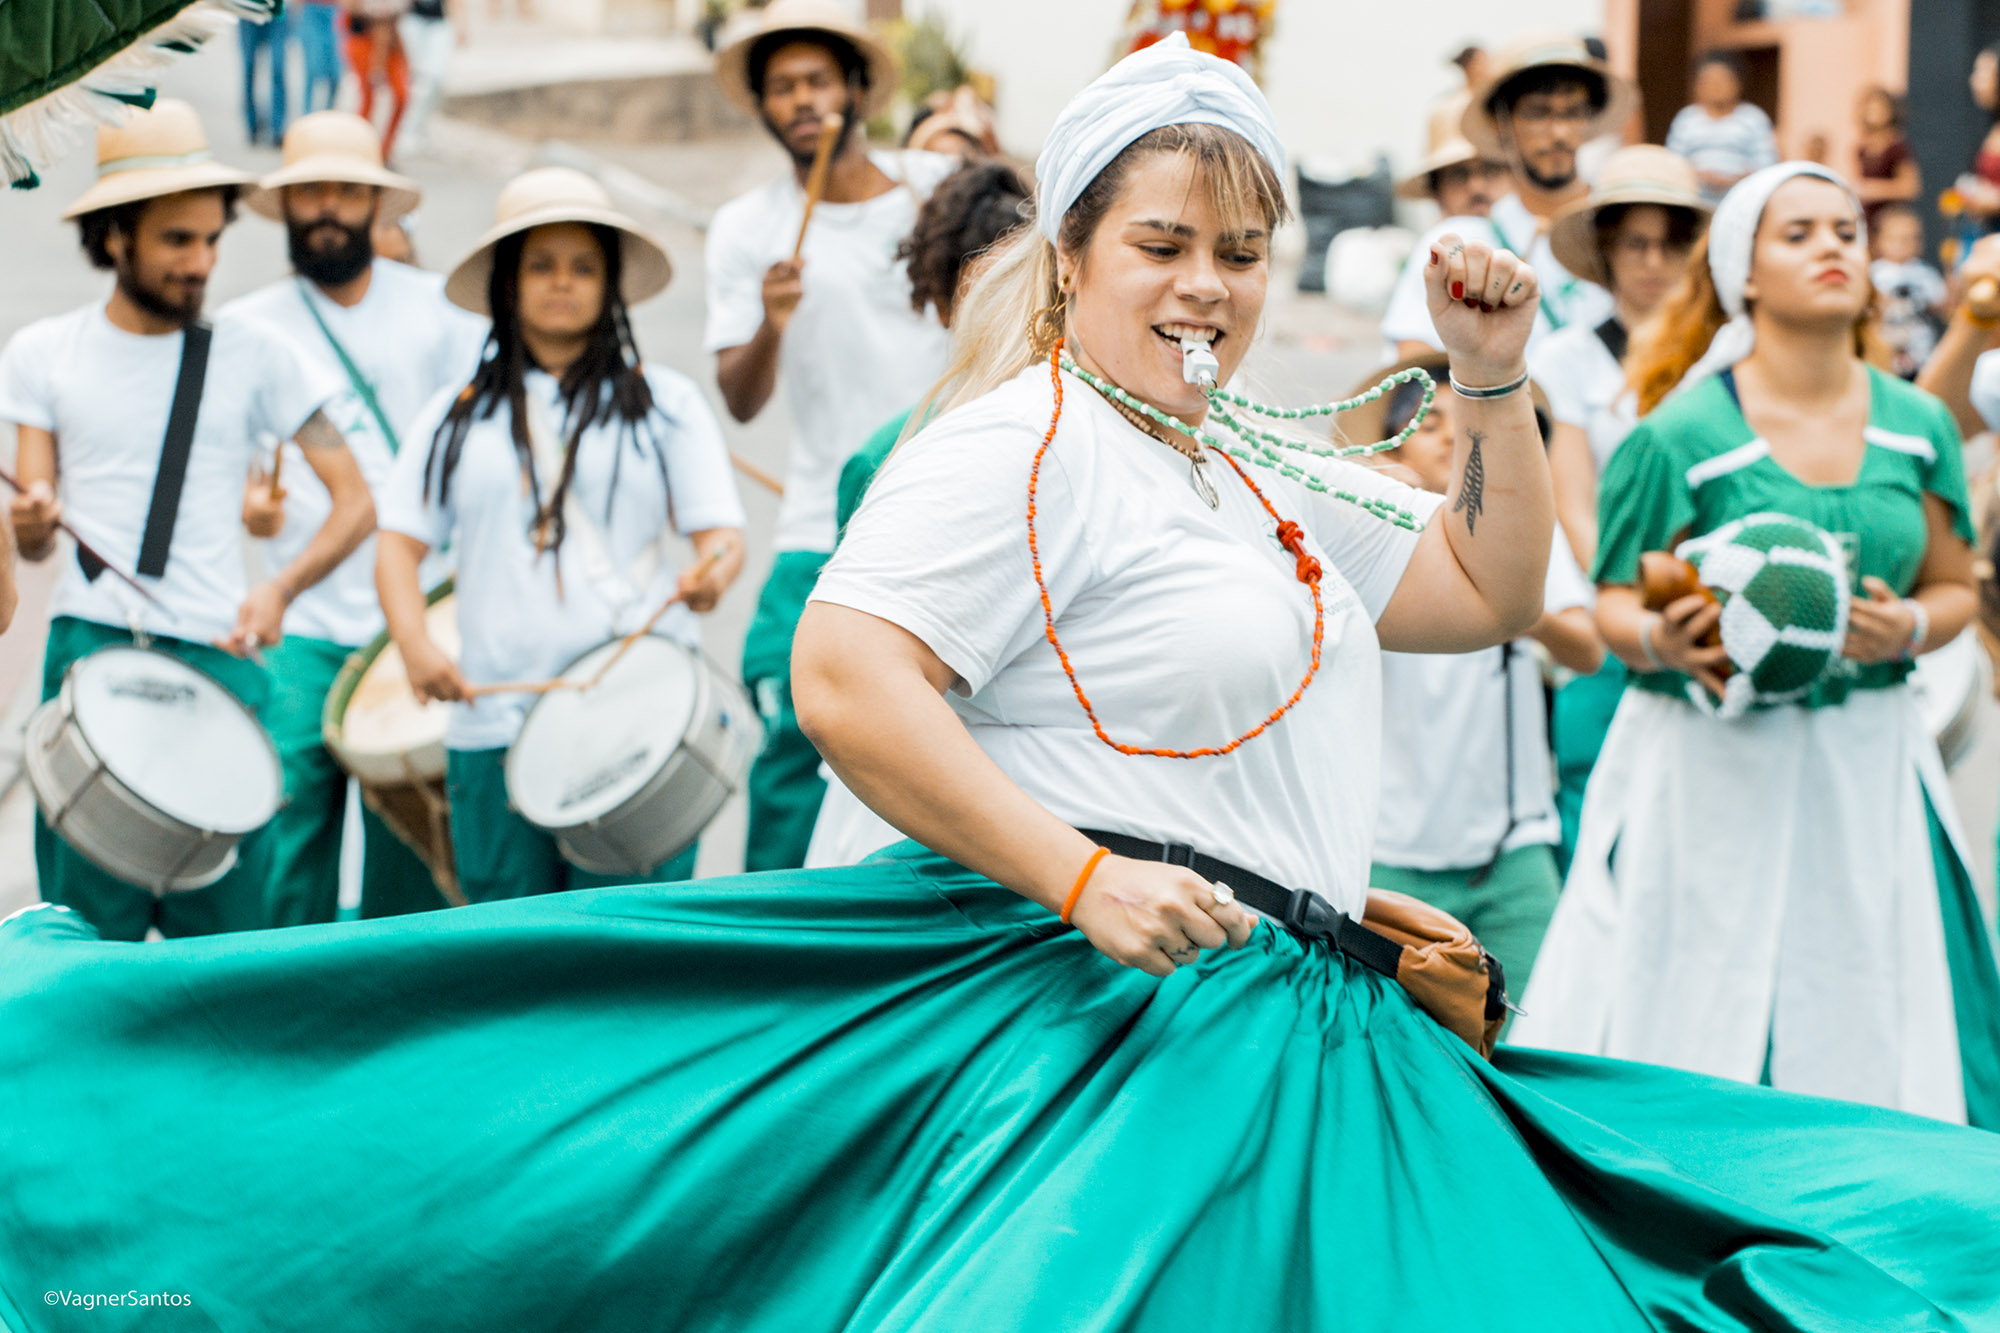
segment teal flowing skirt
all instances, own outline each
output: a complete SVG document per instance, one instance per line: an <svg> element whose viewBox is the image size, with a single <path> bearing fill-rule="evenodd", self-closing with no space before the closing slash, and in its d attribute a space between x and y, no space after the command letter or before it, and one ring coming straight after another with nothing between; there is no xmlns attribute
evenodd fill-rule
<svg viewBox="0 0 2000 1333"><path fill-rule="evenodd" d="M1812 1330L2000 1329L2000 1135L1626 1063L1505 1049L1491 1066L1418 1012L1395 985L1268 927L1164 981L1112 964L1037 907L906 842L860 867L586 891L371 922L139 945L102 943L76 914L33 909L0 926L0 1321L15 1330L181 1327L236 1330L912 1330L1053 1333L1087 1330ZM174 1305L75 1305L93 1293L170 1295Z"/></svg>

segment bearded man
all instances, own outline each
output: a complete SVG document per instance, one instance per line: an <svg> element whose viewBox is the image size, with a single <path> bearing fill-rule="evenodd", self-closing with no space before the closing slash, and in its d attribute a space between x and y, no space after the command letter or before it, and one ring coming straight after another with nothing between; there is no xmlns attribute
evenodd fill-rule
<svg viewBox="0 0 2000 1333"><path fill-rule="evenodd" d="M759 119L792 160L790 173L718 209L707 236L707 348L717 355L717 383L732 417L746 423L765 408L783 377L794 427L775 537L776 557L746 638L741 674L763 717L767 739L750 772L746 869L763 870L801 867L824 790L819 755L798 727L791 701L789 665L793 630L821 568L834 548L837 485L843 464L886 420L905 412L928 392L946 367L947 335L934 317L912 309L908 273L896 255L930 189L960 165L956 158L919 151L869 153L861 124L888 102L896 86L896 67L889 51L831 0L773 0L755 27L718 54L717 76L724 90ZM803 235L807 186L822 125L835 113L843 117L820 198Z"/></svg>
<svg viewBox="0 0 2000 1333"><path fill-rule="evenodd" d="M1425 300L1423 273L1432 245L1447 232L1472 237L1528 259L1540 280L1543 293L1529 348L1552 331L1574 324L1594 326L1611 317L1614 302L1604 288L1570 274L1556 259L1549 245L1549 229L1557 213L1589 192L1578 170L1578 149L1597 136L1622 129L1637 103L1632 84L1616 75L1577 38L1543 34L1518 40L1501 52L1472 89L1461 120L1462 136L1479 155L1505 162L1512 174L1512 191L1493 201L1486 217L1446 216L1417 242L1385 312L1380 329L1401 358L1442 349Z"/></svg>
<svg viewBox="0 0 2000 1333"><path fill-rule="evenodd" d="M317 371L341 386L324 410L346 437L372 493L386 478L401 441L399 433L435 393L470 381L486 325L444 299L442 277L376 256L372 236L379 221L399 217L420 202L418 184L384 168L380 140L371 124L347 112L323 111L299 119L284 137L284 164L245 199L251 210L285 224L294 273L231 303L222 313L252 316L282 332ZM374 586L374 543L371 539L286 611L284 642L267 656L274 690L265 718L284 765L286 804L271 825L272 857L266 904L270 925L298 925L336 919L347 778L321 741L321 720L326 696L349 653L381 632L384 623ZM261 468L252 474L243 501L244 525L265 544L268 561L281 565L313 531L329 500L311 474L273 458L282 486ZM375 918L445 905L430 870L373 813L363 808L361 916ZM272 437L269 448L291 452L287 443Z"/></svg>
<svg viewBox="0 0 2000 1333"><path fill-rule="evenodd" d="M92 264L116 275L111 296L20 329L0 353L0 419L16 424L22 492L11 506L20 554L35 561L52 555L63 518L85 541L55 591L43 679L43 699L56 695L70 666L98 649L141 641L206 673L263 718L272 688L260 649L279 644L287 609L342 563L373 530L374 514L367 483L326 408L338 385L304 360L282 332L230 309L203 323L205 289L239 192L252 178L212 160L197 113L185 103L164 98L120 127L98 130L98 180L67 209ZM106 939L142 940L153 927L170 937L263 925L270 825L243 839L234 868L204 888L159 896L97 867L37 815L35 845L41 897L81 912ZM310 477L325 500L268 579L249 586L237 520L243 478L264 438L286 438L300 452L299 483ZM145 600L105 572L113 565L147 590Z"/></svg>

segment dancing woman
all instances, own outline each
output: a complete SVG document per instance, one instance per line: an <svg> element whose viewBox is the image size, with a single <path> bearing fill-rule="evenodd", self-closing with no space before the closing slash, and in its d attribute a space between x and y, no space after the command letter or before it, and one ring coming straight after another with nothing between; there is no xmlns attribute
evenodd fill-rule
<svg viewBox="0 0 2000 1333"><path fill-rule="evenodd" d="M1550 488L1520 375L1537 289L1531 271L1476 244L1444 240L1427 285L1466 404L1452 492L1438 498L1253 432L1231 437L1182 370L1234 371L1259 324L1284 162L1267 105L1242 73L1171 38L1121 63L1066 108L1042 158L1040 228L997 259L954 315L965 349L940 418L891 457L809 604L794 665L803 717L846 780L933 851L907 841L856 867L606 889L234 943L114 950L51 910L0 925L0 1081L20 1094L0 1119L0 1315L38 1330L52 1285L116 1291L157 1272L201 1309L265 1329L353 1327L936 1331L1480 1328L1485 1331L1995 1327L2000 1321L1985 1257L2000 1238L2000 1138L1913 1117L1586 1058L1523 1052L1492 1066L1325 937L1363 904L1376 778L1378 649L1491 645L1533 621L1552 537ZM1285 883L1295 934L1231 901L1274 890ZM1191 843L1216 861L1166 865L1145 838ZM154 1154L159 1128L199 1116L205 1132ZM1084 699L1115 742L1203 758L1124 754L1094 735ZM1259 443L1315 485L1262 468Z"/></svg>
<svg viewBox="0 0 2000 1333"><path fill-rule="evenodd" d="M698 389L686 377L639 361L626 310L664 289L672 274L664 251L619 213L593 179L561 167L517 176L501 193L498 221L445 283L447 297L494 322L486 350L471 384L441 393L418 415L385 489L377 578L387 621L419 696L455 705L447 733L447 779L457 874L467 898L477 902L611 882L687 879L693 872L693 848L649 874L608 879L563 862L552 838L509 807L503 765L534 696L476 691L472 686L547 679L594 646L640 627L671 593L683 595L654 631L692 645L698 637L694 613L710 611L741 566L743 515L717 424ZM448 541L457 553L456 589L463 659L455 664L427 634L420 562ZM691 541L696 560L678 572L663 550L675 533Z"/></svg>
<svg viewBox="0 0 2000 1333"><path fill-rule="evenodd" d="M1970 524L1957 429L1941 402L1864 363L1856 351L1870 296L1861 206L1844 180L1821 167L1789 162L1747 177L1718 206L1702 261L1633 356L1643 420L1610 461L1602 492L1598 618L1607 642L1637 675L1619 707L1585 802L1575 862L1512 1038L1523 1044L1637 1059L2000 1129L2000 982L1939 757L1906 682L1914 656L1940 647L1964 628L1974 608ZM1689 678L1721 697L1724 648L1702 644L1720 614L1694 595L1648 611L1638 588L1641 556L1762 512L1796 516L1835 536L1846 550L1853 594L1843 655L1805 698L1725 720L1690 701ZM1673 399L1652 411L1665 386L1679 383Z"/></svg>

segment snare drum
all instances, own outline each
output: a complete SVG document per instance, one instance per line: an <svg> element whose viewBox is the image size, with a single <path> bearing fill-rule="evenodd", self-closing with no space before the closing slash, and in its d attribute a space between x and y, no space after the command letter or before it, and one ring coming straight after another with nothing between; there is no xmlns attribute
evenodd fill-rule
<svg viewBox="0 0 2000 1333"><path fill-rule="evenodd" d="M328 692L322 719L322 741L344 770L358 781L363 802L423 860L448 903L464 905L456 877L445 787L447 706L420 703L412 692L401 653L385 632L350 657ZM429 593L425 628L441 650L456 659L460 649L452 584L448 581Z"/></svg>
<svg viewBox="0 0 2000 1333"><path fill-rule="evenodd" d="M1918 658L1909 681L1930 734L1935 738L1947 769L1954 767L1967 755L1977 737L1979 701L1991 690L1992 666L1973 633L1963 633L1938 650Z"/></svg>
<svg viewBox="0 0 2000 1333"><path fill-rule="evenodd" d="M25 770L46 823L98 869L157 894L203 888L217 881L237 863L237 843L269 821L282 803L283 779L276 748L253 712L216 680L174 656L137 646L110 646L92 653L69 666L58 694L33 711L26 726Z"/></svg>
<svg viewBox="0 0 2000 1333"><path fill-rule="evenodd" d="M743 688L697 652L664 638L639 638L591 688L544 693L531 708L505 762L508 800L525 819L553 835L564 858L582 869L603 874L645 874L688 849L729 796L741 788L762 739L762 726ZM564 680L590 681L621 647L616 639L588 652L564 670Z"/></svg>

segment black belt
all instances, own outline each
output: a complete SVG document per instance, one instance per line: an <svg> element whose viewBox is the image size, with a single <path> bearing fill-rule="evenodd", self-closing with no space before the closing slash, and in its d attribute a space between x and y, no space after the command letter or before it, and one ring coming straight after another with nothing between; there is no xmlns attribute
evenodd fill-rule
<svg viewBox="0 0 2000 1333"><path fill-rule="evenodd" d="M1185 867L1205 879L1228 885L1240 902L1301 938L1327 941L1358 962L1387 977L1395 979L1404 947L1334 909L1326 900L1304 889L1286 889L1276 882L1183 845L1153 842L1127 835L1082 829L1084 836L1118 856Z"/></svg>

